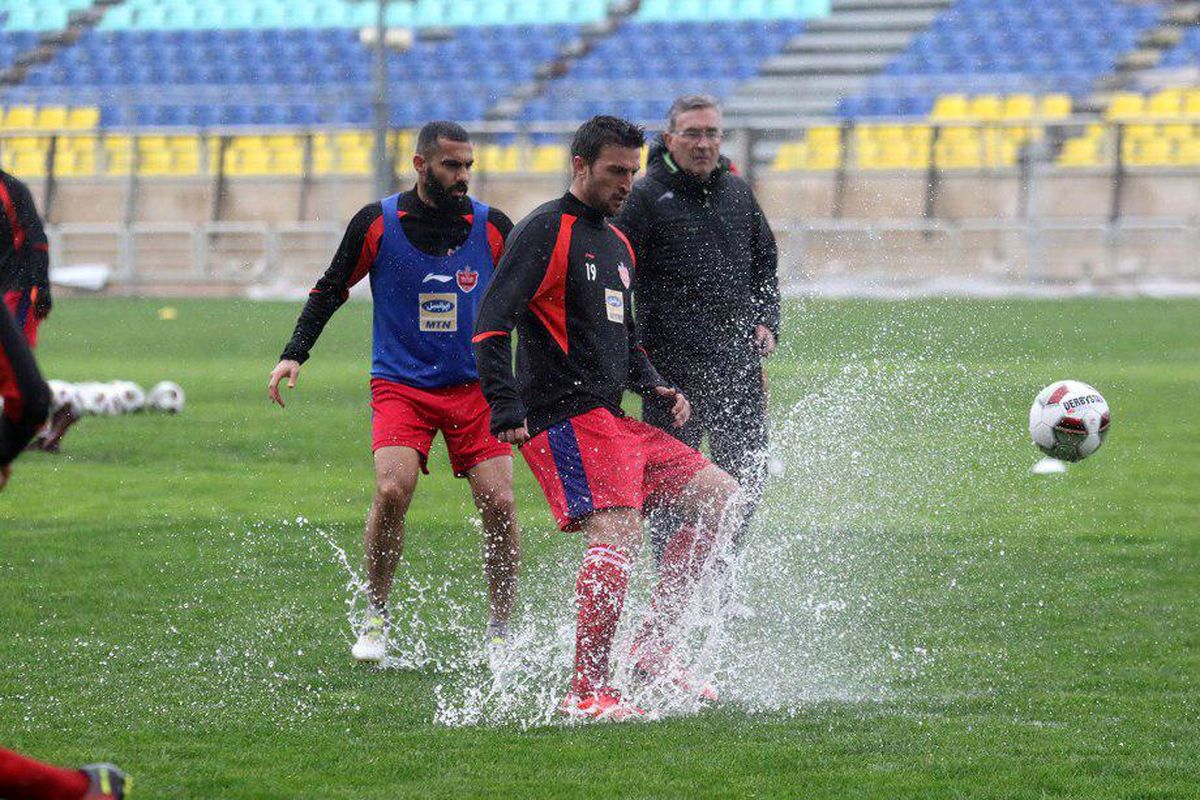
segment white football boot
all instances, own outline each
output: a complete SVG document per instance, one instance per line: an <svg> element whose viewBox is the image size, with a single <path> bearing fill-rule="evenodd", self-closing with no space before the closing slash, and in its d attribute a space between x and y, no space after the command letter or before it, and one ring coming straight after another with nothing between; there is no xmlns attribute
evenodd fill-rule
<svg viewBox="0 0 1200 800"><path fill-rule="evenodd" d="M352 648L352 655L355 660L361 662L382 663L386 657L387 641L387 621L383 614L372 610L367 613L359 636Z"/></svg>

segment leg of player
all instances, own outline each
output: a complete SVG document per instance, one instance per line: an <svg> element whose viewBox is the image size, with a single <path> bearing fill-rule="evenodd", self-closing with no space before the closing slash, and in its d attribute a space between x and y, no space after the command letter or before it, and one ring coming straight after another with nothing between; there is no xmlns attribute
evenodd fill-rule
<svg viewBox="0 0 1200 800"><path fill-rule="evenodd" d="M352 655L358 661L382 662L386 655L388 602L396 569L404 548L404 520L415 490L421 462L421 453L409 447L391 446L375 450L376 490L367 519L364 538L365 561L368 583L369 605L360 635L352 649Z"/></svg>
<svg viewBox="0 0 1200 800"><path fill-rule="evenodd" d="M741 522L743 512L740 487L726 472L711 464L695 474L674 503L685 522L668 542L659 566L659 581L653 593L650 612L634 641L635 671L645 679L663 678L685 691L709 702L717 700L716 688L691 675L674 653L674 646L680 634L678 628L689 606L694 589L714 553Z"/></svg>
<svg viewBox="0 0 1200 800"><path fill-rule="evenodd" d="M513 474L513 460L511 456L500 456L483 461L468 471L467 476L470 483L475 504L480 513L484 531L484 567L489 591L489 618L486 636L486 644L489 666L494 673L500 671L507 656L508 628L516 598L520 556L520 540L512 488Z"/></svg>
<svg viewBox="0 0 1200 800"><path fill-rule="evenodd" d="M0 796L14 800L57 800L62 797L83 800L122 800L131 782L120 770L109 764L95 764L76 770L60 768L31 759L14 752L0 748Z"/></svg>
<svg viewBox="0 0 1200 800"><path fill-rule="evenodd" d="M767 425L765 397L758 382L748 379L742 388L731 393L731 402L715 415L710 433L710 449L713 462L735 477L745 493L745 509L742 522L733 533L732 547L722 554L715 566L724 576L722 612L726 619L743 620L755 617L755 610L739 598L736 576L736 563L753 515L761 499L767 475Z"/></svg>
<svg viewBox="0 0 1200 800"><path fill-rule="evenodd" d="M577 621L574 677L570 691L559 708L567 716L617 721L644 716L644 712L621 697L620 693L609 685L611 648L623 607L631 562L635 558L642 540L642 519L639 511L629 508L612 508L594 512L581 523L587 548L576 582Z"/></svg>

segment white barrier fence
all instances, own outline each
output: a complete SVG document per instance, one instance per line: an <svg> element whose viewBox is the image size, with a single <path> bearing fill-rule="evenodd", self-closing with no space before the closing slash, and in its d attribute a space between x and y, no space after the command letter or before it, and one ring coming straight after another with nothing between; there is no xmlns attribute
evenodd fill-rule
<svg viewBox="0 0 1200 800"><path fill-rule="evenodd" d="M1039 288L1125 291L1149 284L1200 285L1200 220L1124 218L1116 222L1058 219L1052 221L974 220L949 221L891 220L799 220L775 224L781 251L780 281L787 292L858 293L915 291L1013 293ZM163 286L285 287L308 287L325 270L343 232L339 226L322 223L258 224L217 222L200 225L143 223L126 226L106 224L61 224L48 229L54 265L102 264L111 267L113 284L133 291Z"/></svg>

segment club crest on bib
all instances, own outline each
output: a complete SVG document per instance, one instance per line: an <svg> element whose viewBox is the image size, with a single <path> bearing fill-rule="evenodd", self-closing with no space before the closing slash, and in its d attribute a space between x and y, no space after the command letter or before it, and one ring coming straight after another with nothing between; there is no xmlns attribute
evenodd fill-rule
<svg viewBox="0 0 1200 800"><path fill-rule="evenodd" d="M629 269L623 262L619 262L618 267L618 272L621 280L625 288L629 289L631 285L631 274Z"/></svg>
<svg viewBox="0 0 1200 800"><path fill-rule="evenodd" d="M454 273L458 287L465 293L469 293L474 289L478 282L479 278L479 272L472 269L469 265Z"/></svg>

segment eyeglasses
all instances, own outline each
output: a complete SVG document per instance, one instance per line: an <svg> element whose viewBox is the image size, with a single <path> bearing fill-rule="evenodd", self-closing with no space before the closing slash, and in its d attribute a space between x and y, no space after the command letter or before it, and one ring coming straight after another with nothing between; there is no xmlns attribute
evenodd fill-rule
<svg viewBox="0 0 1200 800"><path fill-rule="evenodd" d="M703 138L715 142L723 141L724 133L721 129L716 128L698 129L691 128L676 132L676 135L686 140L694 142L700 142Z"/></svg>

